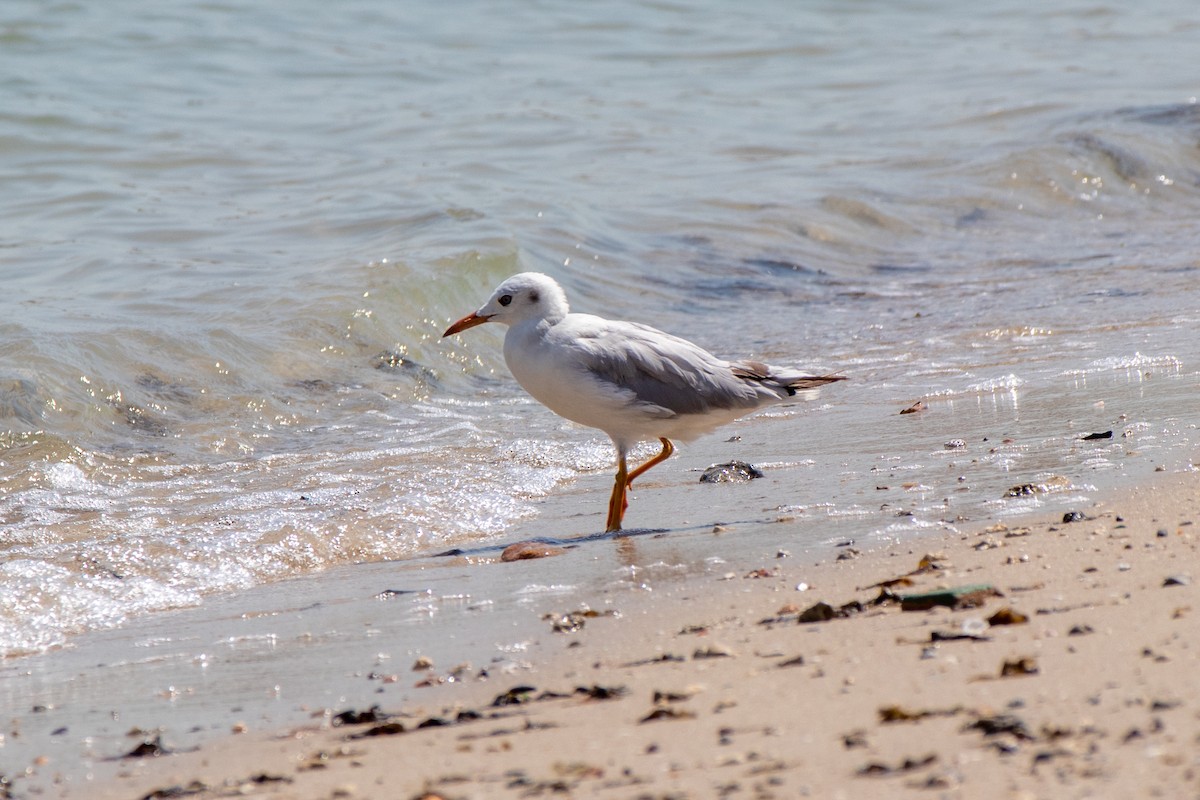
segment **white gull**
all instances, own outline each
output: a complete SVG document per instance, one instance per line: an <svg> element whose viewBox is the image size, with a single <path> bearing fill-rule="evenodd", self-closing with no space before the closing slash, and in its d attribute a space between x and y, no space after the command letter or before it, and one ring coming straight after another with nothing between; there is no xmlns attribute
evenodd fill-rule
<svg viewBox="0 0 1200 800"><path fill-rule="evenodd" d="M570 313L564 291L550 276L528 271L503 280L483 307L452 324L443 334L443 338L490 321L509 326L504 342L504 358L514 377L530 395L563 418L607 432L616 447L618 468L609 505L606 532L619 532L627 504L627 493L633 480L674 453L673 439L686 442L762 407L784 401L801 391L844 379L838 375L814 376L749 360L726 362L691 342L639 323L609 320L589 314ZM662 452L632 471L627 469L627 454L635 444L658 438Z"/></svg>

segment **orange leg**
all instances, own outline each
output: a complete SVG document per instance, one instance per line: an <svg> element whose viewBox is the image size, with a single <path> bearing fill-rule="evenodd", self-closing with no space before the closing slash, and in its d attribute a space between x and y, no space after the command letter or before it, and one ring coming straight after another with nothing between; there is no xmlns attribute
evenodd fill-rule
<svg viewBox="0 0 1200 800"><path fill-rule="evenodd" d="M628 488L629 478L625 456L621 454L618 459L618 469L616 475L613 492L610 498L606 528L606 532L616 532L621 530L621 522L623 518L624 512L628 505L626 495Z"/></svg>
<svg viewBox="0 0 1200 800"><path fill-rule="evenodd" d="M615 480L613 492L610 498L606 528L606 532L616 532L621 530L621 525L625 511L628 507L628 491L631 487L633 481L654 466L669 458L674 452L674 445L667 438L659 438L663 448L660 453L637 468L632 472L628 472L626 459L624 455L618 455L618 469Z"/></svg>
<svg viewBox="0 0 1200 800"><path fill-rule="evenodd" d="M674 452L674 447L671 441L666 438L659 438L662 445L662 449L660 453L637 468L633 472L628 475L627 484L631 486L632 482L651 468L664 461L670 457Z"/></svg>

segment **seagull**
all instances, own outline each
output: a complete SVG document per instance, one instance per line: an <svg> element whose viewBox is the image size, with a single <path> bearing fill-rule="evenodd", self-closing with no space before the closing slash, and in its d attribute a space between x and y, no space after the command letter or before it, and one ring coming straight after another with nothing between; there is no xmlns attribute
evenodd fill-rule
<svg viewBox="0 0 1200 800"><path fill-rule="evenodd" d="M482 307L452 324L443 334L444 338L491 321L508 325L502 352L514 378L531 396L563 418L605 432L614 444L618 466L608 508L606 532L620 532L632 481L674 454L673 439L686 442L763 407L785 401L800 392L845 379L840 375L815 376L750 360L724 361L692 342L639 323L611 320L594 315L570 312L566 295L557 281L542 273L524 272L505 279ZM630 472L626 456L637 443L658 439L662 451Z"/></svg>

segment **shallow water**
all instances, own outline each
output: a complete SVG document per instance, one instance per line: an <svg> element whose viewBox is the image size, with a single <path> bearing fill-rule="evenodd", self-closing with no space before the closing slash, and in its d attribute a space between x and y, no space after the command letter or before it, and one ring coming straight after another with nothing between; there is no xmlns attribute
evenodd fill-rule
<svg viewBox="0 0 1200 800"><path fill-rule="evenodd" d="M1200 26L1182 1L1123 8L1079 1L1036 12L1014 2L971 10L952 3L758 4L750 11L717 5L627 2L596 7L539 2L410 9L378 3L177 3L168 8L12 1L0 13L0 219L0 653L30 654L167 607L339 565L499 544L526 533L596 533L611 477L608 441L557 419L525 398L504 369L496 330L440 341L445 323L477 307L501 278L526 268L547 271L563 282L577 309L645 321L733 355L844 372L852 380L709 437L650 475L630 511L630 525L674 529L736 518L780 519L781 543L798 549L847 537L905 536L959 519L1026 509L1043 496L1001 500L1006 487L1063 476L1077 493L1162 469L1185 469L1196 458L1200 108L1182 62L1200 43ZM710 461L734 456L769 466L767 479L682 513L670 500ZM896 412L921 398L930 410L907 418ZM1114 439L1081 443L1079 436L1112 429Z"/></svg>

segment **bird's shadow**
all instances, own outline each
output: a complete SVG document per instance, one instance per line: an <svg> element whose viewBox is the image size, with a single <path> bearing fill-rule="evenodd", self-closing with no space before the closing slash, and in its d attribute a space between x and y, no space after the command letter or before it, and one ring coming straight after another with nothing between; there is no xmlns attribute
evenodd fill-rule
<svg viewBox="0 0 1200 800"><path fill-rule="evenodd" d="M642 537L650 536L711 531L714 524L739 524L739 521L724 521L720 523L707 523L675 528L637 528L611 532L599 532L568 537L537 536L466 548L452 548L431 554L430 558L448 557L481 556L500 553L512 544L523 542L550 545L571 549L583 544L602 541L612 541L635 540ZM758 520L747 520L741 522L754 522Z"/></svg>
<svg viewBox="0 0 1200 800"><path fill-rule="evenodd" d="M445 557L478 556L501 552L509 546L518 542L527 542L557 546L570 549L585 543L608 540L619 540L657 534L664 534L687 529L645 528L643 529L631 529L612 532L601 532L568 537L560 537L538 536L467 548L453 548L432 554L432 558Z"/></svg>

